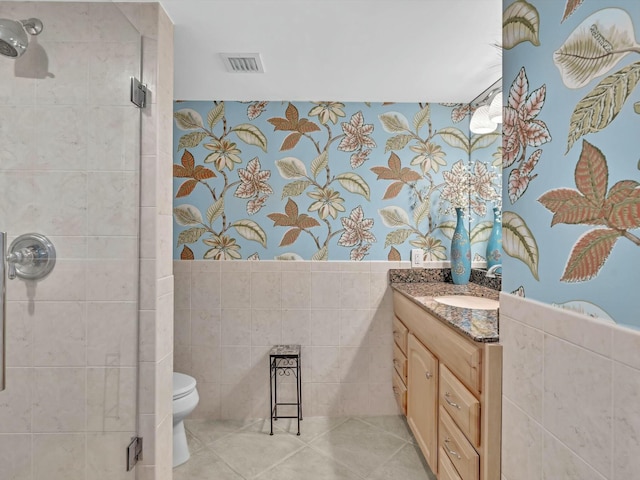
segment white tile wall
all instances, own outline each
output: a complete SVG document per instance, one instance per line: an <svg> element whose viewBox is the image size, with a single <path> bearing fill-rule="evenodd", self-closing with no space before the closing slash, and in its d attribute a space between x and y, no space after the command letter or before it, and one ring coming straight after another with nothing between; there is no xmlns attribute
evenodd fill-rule
<svg viewBox="0 0 640 480"><path fill-rule="evenodd" d="M303 412L305 416L332 415L396 414L397 410L391 387L392 369L392 299L387 280L388 269L401 266L396 262L289 262L267 261L252 262L174 261L175 282L174 369L193 375L197 379L200 401L193 418L234 418L269 417L269 391L268 351L273 344L297 343L302 345Z"/></svg>
<svg viewBox="0 0 640 480"><path fill-rule="evenodd" d="M640 332L502 292L500 299L500 337L504 347L502 473L504 480L561 479L625 480L637 477L640 470L640 367Z"/></svg>

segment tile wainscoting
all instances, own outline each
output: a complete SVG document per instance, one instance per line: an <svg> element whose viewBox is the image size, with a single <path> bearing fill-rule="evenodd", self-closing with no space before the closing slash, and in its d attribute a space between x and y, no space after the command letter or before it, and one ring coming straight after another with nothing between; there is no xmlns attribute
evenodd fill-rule
<svg viewBox="0 0 640 480"><path fill-rule="evenodd" d="M388 283L388 269L408 266L408 262L394 262L226 261L174 261L175 300L174 369L192 375L197 379L200 402L192 418L263 418L269 416L269 383L268 352L273 344L294 343L302 346L303 416L386 415L399 413L392 392L392 298ZM292 387L291 379L284 379L285 386Z"/></svg>
<svg viewBox="0 0 640 480"><path fill-rule="evenodd" d="M595 320L588 317L502 292L500 299L500 337L504 347L503 398L503 480L524 480L546 478L610 480L624 480L637 477L640 467L640 385L640 332Z"/></svg>

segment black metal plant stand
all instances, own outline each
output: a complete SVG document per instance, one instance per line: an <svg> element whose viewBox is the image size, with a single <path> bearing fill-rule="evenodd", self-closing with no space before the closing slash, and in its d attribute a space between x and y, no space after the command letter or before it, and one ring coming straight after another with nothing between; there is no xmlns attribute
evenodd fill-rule
<svg viewBox="0 0 640 480"><path fill-rule="evenodd" d="M271 426L270 435L273 435L273 421L279 418L297 418L298 428L297 435L300 435L300 422L302 419L302 394L301 371L301 352L300 345L275 345L270 352L270 406ZM277 397L277 376L289 376L292 374L295 376L297 389L297 402L278 402ZM293 405L297 406L297 415L293 416L286 416L278 415L278 406Z"/></svg>

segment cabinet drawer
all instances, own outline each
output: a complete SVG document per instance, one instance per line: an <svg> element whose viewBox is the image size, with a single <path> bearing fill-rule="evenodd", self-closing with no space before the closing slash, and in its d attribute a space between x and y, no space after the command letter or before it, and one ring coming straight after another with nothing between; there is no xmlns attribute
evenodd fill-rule
<svg viewBox="0 0 640 480"><path fill-rule="evenodd" d="M398 317L394 316L393 321L393 333L394 339L396 343L400 349L406 356L407 352L407 345L408 329Z"/></svg>
<svg viewBox="0 0 640 480"><path fill-rule="evenodd" d="M407 358L400 349L398 345L394 343L393 354L393 364L395 369L398 374L402 379L406 386L407 380Z"/></svg>
<svg viewBox="0 0 640 480"><path fill-rule="evenodd" d="M440 407L439 414L439 449L444 450L445 454L454 466L462 480L479 480L479 455L455 424L443 407Z"/></svg>
<svg viewBox="0 0 640 480"><path fill-rule="evenodd" d="M407 415L407 390L405 385L400 377L397 372L394 371L392 382L393 388L393 392L397 402L405 416Z"/></svg>
<svg viewBox="0 0 640 480"><path fill-rule="evenodd" d="M476 447L480 447L480 402L451 372L446 366L441 364L440 369L440 381L439 404L449 413L451 417L470 442Z"/></svg>
<svg viewBox="0 0 640 480"><path fill-rule="evenodd" d="M462 480L443 448L440 448L438 456L438 480Z"/></svg>

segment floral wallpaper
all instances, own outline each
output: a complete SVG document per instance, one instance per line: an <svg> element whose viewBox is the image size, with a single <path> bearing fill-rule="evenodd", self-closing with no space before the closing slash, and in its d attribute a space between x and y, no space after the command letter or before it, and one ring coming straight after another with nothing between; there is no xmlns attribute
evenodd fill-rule
<svg viewBox="0 0 640 480"><path fill-rule="evenodd" d="M408 260L411 248L421 248L427 261L448 261L451 236L455 227L455 207L462 207L467 214L475 261L484 261L486 244L493 222L493 206L499 207L501 180L499 132L469 136L469 116L475 108L467 104L307 102L282 102L176 101L174 109L174 181L175 257L182 259L239 260Z"/></svg>
<svg viewBox="0 0 640 480"><path fill-rule="evenodd" d="M503 112L503 141L504 197L503 230L504 268L503 289L605 320L640 327L637 309L627 294L635 290L640 282L640 195L640 87L640 48L635 30L640 26L640 2L619 0L505 1L503 23L503 88L506 100Z"/></svg>

